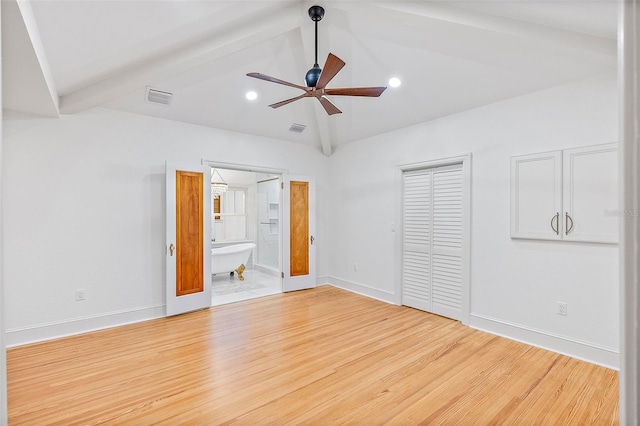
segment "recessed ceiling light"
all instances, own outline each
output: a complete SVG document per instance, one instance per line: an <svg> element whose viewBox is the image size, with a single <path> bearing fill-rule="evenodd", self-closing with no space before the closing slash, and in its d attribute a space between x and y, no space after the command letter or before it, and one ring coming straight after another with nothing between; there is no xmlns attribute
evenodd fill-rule
<svg viewBox="0 0 640 426"><path fill-rule="evenodd" d="M394 77L390 79L388 83L390 86L395 88L400 86L401 85L401 81L399 78L395 77Z"/></svg>
<svg viewBox="0 0 640 426"><path fill-rule="evenodd" d="M248 91L245 96L248 100L252 101L256 99L257 99L257 93L253 91Z"/></svg>

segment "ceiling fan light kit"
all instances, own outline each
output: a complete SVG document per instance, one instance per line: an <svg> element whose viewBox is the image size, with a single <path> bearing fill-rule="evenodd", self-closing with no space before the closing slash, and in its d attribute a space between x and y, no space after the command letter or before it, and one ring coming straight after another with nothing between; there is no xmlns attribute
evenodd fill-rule
<svg viewBox="0 0 640 426"><path fill-rule="evenodd" d="M269 105L272 108L278 108L300 99L307 97L314 97L318 100L329 115L337 114L341 112L325 95L344 96L379 97L387 87L380 87L340 88L331 89L325 87L345 65L345 62L330 52L325 63L324 69L319 66L317 58L318 54L318 23L324 16L324 8L314 4L308 11L309 16L315 24L315 61L313 67L306 73L305 78L306 87L275 78L264 74L254 72L246 74L247 76L300 89L304 91L302 95Z"/></svg>

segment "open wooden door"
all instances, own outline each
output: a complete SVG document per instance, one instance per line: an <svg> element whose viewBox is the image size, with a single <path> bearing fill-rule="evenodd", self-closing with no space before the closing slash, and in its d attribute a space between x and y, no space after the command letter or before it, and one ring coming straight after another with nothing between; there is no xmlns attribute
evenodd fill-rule
<svg viewBox="0 0 640 426"><path fill-rule="evenodd" d="M211 258L210 254L211 212L210 170L208 166L192 166L184 167L166 163L166 315L170 316L209 307L211 306Z"/></svg>
<svg viewBox="0 0 640 426"><path fill-rule="evenodd" d="M282 232L283 244L283 291L287 292L316 287L315 215L315 185L312 178L304 176L283 175L283 228Z"/></svg>

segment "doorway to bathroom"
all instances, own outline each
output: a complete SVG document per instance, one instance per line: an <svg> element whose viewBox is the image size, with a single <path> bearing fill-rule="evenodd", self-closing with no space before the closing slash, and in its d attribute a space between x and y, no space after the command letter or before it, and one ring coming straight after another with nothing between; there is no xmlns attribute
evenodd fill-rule
<svg viewBox="0 0 640 426"><path fill-rule="evenodd" d="M214 163L211 167L212 196L211 211L211 270L212 306L235 302L275 294L282 292L281 265L282 239L281 224L281 191L282 173L266 171L244 170L234 168L217 167Z"/></svg>

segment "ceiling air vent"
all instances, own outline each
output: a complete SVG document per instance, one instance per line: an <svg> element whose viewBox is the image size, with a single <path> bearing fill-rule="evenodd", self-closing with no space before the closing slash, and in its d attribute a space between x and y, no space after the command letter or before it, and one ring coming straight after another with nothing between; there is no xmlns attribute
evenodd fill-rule
<svg viewBox="0 0 640 426"><path fill-rule="evenodd" d="M293 123L289 129L289 131L296 133L301 133L305 130L306 126L306 125L295 123Z"/></svg>
<svg viewBox="0 0 640 426"><path fill-rule="evenodd" d="M170 104L173 94L168 92L162 91L148 87L147 86L146 100L150 102L166 105Z"/></svg>

